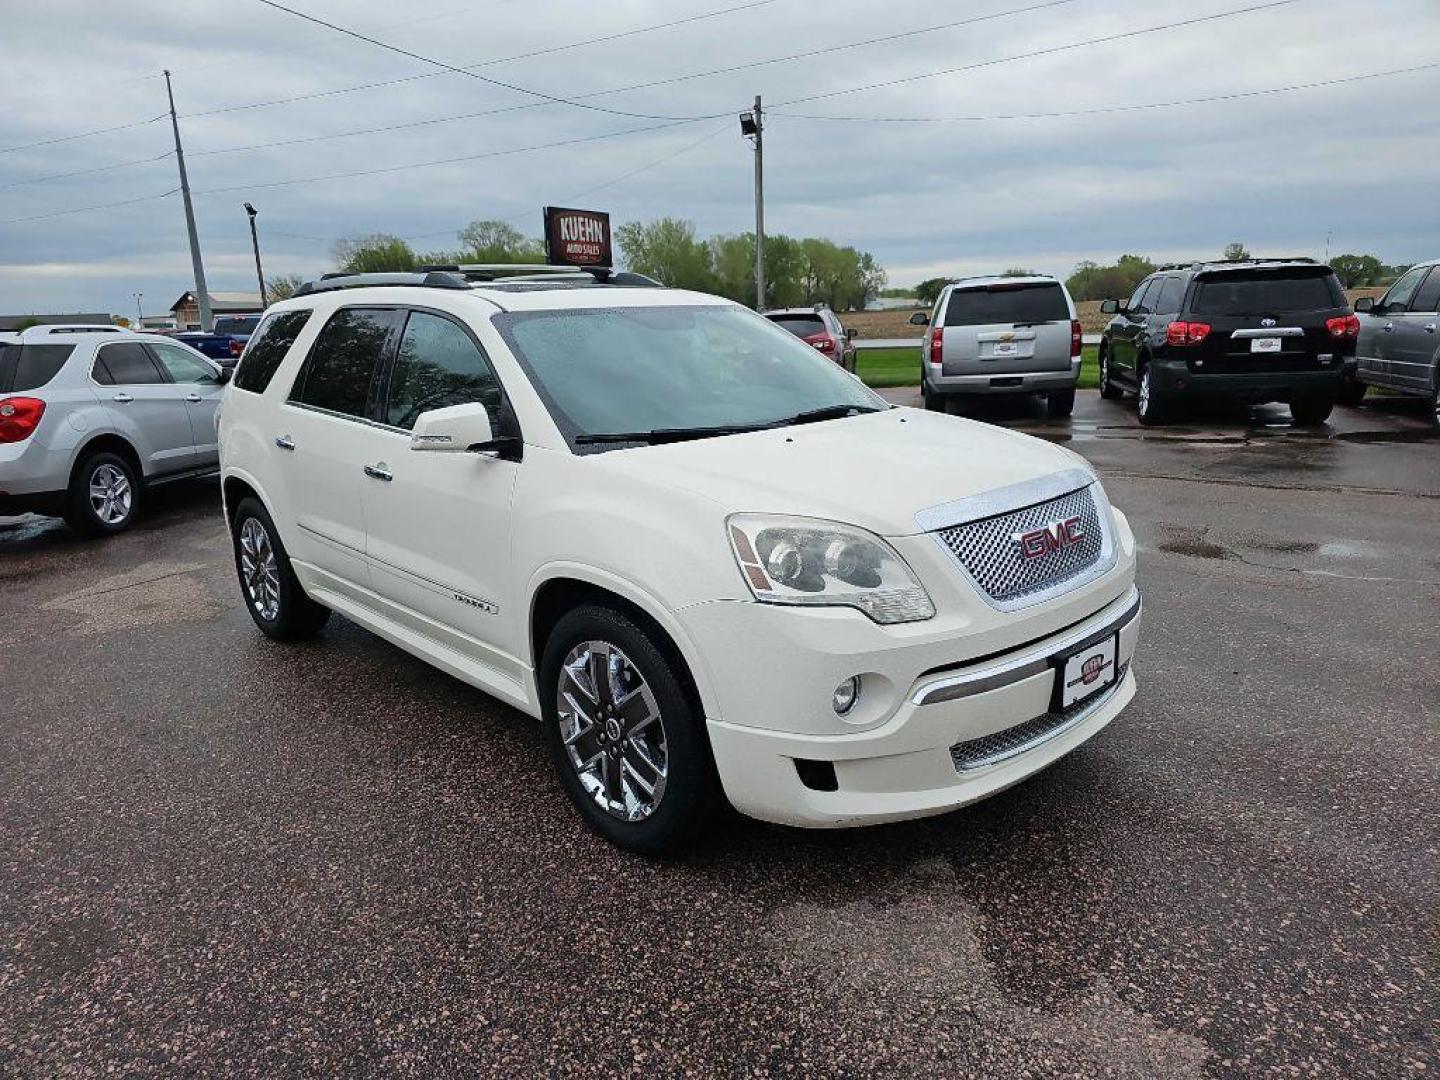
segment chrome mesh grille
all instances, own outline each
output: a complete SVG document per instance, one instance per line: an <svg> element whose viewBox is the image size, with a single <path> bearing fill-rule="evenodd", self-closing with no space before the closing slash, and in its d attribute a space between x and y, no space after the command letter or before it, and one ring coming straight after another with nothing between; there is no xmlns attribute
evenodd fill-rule
<svg viewBox="0 0 1440 1080"><path fill-rule="evenodd" d="M1096 566L1106 547L1101 518L1090 486L1026 508L938 530L936 535L980 588L995 602L1012 602L1054 588ZM1078 518L1083 536L1078 542L1032 559L1023 557L1017 536L1073 517Z"/></svg>
<svg viewBox="0 0 1440 1080"><path fill-rule="evenodd" d="M992 734L955 744L949 749L956 771L968 771L994 764L1015 756L1044 742L1061 732L1079 717L1110 697L1124 680L1128 664L1118 669L1115 682L1096 697L1080 702L1061 712L1048 712L1025 722Z"/></svg>

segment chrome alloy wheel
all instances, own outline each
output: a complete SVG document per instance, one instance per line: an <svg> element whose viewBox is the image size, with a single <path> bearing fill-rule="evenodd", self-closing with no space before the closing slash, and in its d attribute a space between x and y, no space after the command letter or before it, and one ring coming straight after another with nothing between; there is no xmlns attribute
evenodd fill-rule
<svg viewBox="0 0 1440 1080"><path fill-rule="evenodd" d="M1139 385L1137 404L1139 414L1144 415L1149 412L1151 393L1149 368L1142 372Z"/></svg>
<svg viewBox="0 0 1440 1080"><path fill-rule="evenodd" d="M561 737L570 762L587 794L609 815L623 821L638 821L649 817L659 807L665 791L668 771L668 747L664 725L654 692L627 656L608 642L591 640L577 644L567 655L561 667L557 691L557 709Z"/></svg>
<svg viewBox="0 0 1440 1080"><path fill-rule="evenodd" d="M280 602L280 583L278 565L273 545L264 526L257 518L249 517L242 524L240 538L240 570L248 600L261 618L267 622L272 622L279 616Z"/></svg>
<svg viewBox="0 0 1440 1080"><path fill-rule="evenodd" d="M111 464L105 463L96 468L90 477L89 496L95 516L105 525L115 525L123 521L130 514L132 503L132 490L130 481L122 470Z"/></svg>

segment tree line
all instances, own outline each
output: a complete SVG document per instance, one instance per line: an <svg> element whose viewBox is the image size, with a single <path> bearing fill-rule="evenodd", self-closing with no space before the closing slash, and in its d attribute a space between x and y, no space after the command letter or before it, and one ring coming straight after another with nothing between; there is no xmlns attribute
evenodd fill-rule
<svg viewBox="0 0 1440 1080"><path fill-rule="evenodd" d="M755 239L753 233L698 238L692 222L668 217L648 222L628 222L615 229L614 240L624 267L672 286L717 294L742 303L755 304ZM766 307L807 306L823 302L837 310L859 309L885 285L886 274L871 254L821 238L794 238L776 234L765 238ZM471 223L457 233L458 248L419 253L401 237L379 233L343 239L333 249L335 269L345 273L411 272L420 266L471 263L544 263L544 244L503 221L480 220ZM302 282L297 276L267 279L267 293L272 300L291 295Z"/></svg>

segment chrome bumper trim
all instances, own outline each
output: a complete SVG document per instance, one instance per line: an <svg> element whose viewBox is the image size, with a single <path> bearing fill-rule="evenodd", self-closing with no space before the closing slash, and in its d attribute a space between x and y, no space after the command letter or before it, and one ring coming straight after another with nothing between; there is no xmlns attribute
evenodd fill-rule
<svg viewBox="0 0 1440 1080"><path fill-rule="evenodd" d="M938 676L916 688L910 700L916 705L933 704L978 694L1024 680L1050 668L1050 659L1057 653L1081 647L1090 639L1101 639L1119 631L1140 615L1142 604L1138 588L1132 586L1128 593L1110 604L1095 616L1102 621L1059 637L1045 640L1004 659L982 663L972 669Z"/></svg>

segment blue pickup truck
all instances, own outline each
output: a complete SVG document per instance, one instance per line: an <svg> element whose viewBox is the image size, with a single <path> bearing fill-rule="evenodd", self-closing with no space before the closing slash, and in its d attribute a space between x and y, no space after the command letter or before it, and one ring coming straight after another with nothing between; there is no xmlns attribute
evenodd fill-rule
<svg viewBox="0 0 1440 1080"><path fill-rule="evenodd" d="M261 318L260 314L219 316L215 319L213 332L179 332L170 336L198 350L227 369L235 365Z"/></svg>

